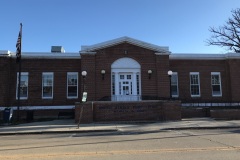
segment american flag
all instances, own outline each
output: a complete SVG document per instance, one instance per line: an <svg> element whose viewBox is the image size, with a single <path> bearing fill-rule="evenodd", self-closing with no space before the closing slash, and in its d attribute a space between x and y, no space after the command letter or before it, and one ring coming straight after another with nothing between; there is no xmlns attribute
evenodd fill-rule
<svg viewBox="0 0 240 160"><path fill-rule="evenodd" d="M21 58L21 46L22 32L22 23L20 23L20 29L17 41L16 46L16 61L17 63L20 62Z"/></svg>

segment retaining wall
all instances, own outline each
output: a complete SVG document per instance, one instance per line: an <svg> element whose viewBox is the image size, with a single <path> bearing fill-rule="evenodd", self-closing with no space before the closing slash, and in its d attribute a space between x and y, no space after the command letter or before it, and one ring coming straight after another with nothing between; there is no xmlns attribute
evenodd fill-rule
<svg viewBox="0 0 240 160"><path fill-rule="evenodd" d="M156 101L150 101L128 102L114 102L106 101L102 102L98 101L82 103L76 103L75 108L75 123L79 122L80 114L83 108L81 119L81 123L101 122L108 121L156 121L177 120L181 120L181 105L180 101L162 101L158 100Z"/></svg>

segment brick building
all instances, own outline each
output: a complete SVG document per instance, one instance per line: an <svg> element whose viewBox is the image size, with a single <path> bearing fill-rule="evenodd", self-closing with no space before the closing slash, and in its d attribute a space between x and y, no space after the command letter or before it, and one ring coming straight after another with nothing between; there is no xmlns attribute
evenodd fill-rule
<svg viewBox="0 0 240 160"><path fill-rule="evenodd" d="M116 39L90 46L82 46L81 52L71 53L66 52L60 47L52 47L52 51L48 53L22 53L21 91L20 94L22 109L70 109L74 107L74 102L81 102L83 89L88 93L88 101L137 101L155 99L168 99L170 96L170 83L168 73L169 69L173 72L171 80L171 89L172 97L181 100L186 103L192 102L205 103L215 102L219 103L240 102L240 55L235 53L219 54L177 54L171 53L167 47L163 47L148 43L128 37L122 37ZM16 64L15 53L8 51L0 51L0 89L1 93L0 100L0 107L2 111L4 107L10 106L17 107L17 90L18 64ZM82 78L82 70L87 72L86 78Z"/></svg>

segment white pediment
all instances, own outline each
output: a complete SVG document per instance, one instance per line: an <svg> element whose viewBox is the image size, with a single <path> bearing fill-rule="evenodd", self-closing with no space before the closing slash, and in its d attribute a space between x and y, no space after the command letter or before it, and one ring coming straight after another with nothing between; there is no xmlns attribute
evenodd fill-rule
<svg viewBox="0 0 240 160"><path fill-rule="evenodd" d="M118 44L125 43L123 42L128 43L134 45L151 50L155 51L157 53L165 53L169 54L170 52L168 47L165 47L152 44L142 41L125 36L123 37L122 37L108 41L104 42L89 46L82 46L80 53L81 51L82 53L89 52L93 52L100 49L110 47Z"/></svg>

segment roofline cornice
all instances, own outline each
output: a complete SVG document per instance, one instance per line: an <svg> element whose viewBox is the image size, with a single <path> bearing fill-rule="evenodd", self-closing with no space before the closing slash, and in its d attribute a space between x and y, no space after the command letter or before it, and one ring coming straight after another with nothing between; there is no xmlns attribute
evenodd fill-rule
<svg viewBox="0 0 240 160"><path fill-rule="evenodd" d="M170 52L166 52L162 53L156 52L155 55L170 55L171 53Z"/></svg>
<svg viewBox="0 0 240 160"><path fill-rule="evenodd" d="M236 53L227 53L225 54L171 54L169 57L170 60L219 60L236 59L240 59L240 54Z"/></svg>
<svg viewBox="0 0 240 160"><path fill-rule="evenodd" d="M126 37L122 37L115 39L100 43L94 45L86 46L82 46L82 50L79 52L86 52L93 51L109 47L123 43L127 43L135 45L141 47L158 52L170 53L168 47L163 47L156 45L152 44L142 41L125 36Z"/></svg>
<svg viewBox="0 0 240 160"><path fill-rule="evenodd" d="M98 52L85 51L80 51L80 53L79 51L80 55L94 55Z"/></svg>
<svg viewBox="0 0 240 160"><path fill-rule="evenodd" d="M21 57L21 58L26 59L81 59L81 57L79 53L78 52L70 53L60 53L44 52L22 52ZM16 58L16 53L12 52L11 53L11 57Z"/></svg>

